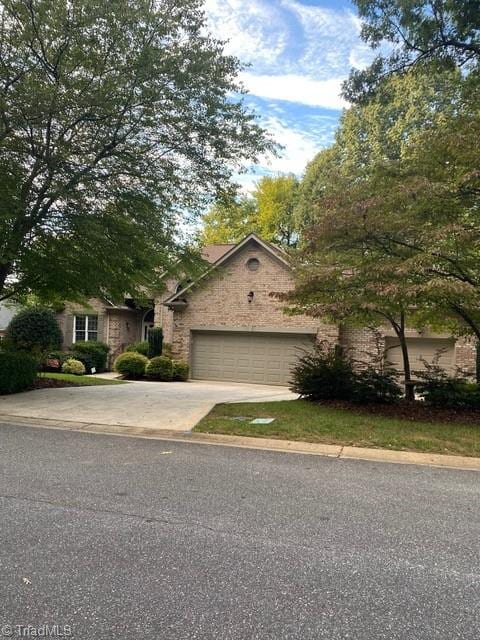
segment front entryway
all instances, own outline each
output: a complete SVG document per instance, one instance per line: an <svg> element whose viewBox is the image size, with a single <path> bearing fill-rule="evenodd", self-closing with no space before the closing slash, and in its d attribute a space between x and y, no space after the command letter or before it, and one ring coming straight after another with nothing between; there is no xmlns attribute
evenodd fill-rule
<svg viewBox="0 0 480 640"><path fill-rule="evenodd" d="M222 332L212 331L197 331L192 333L192 369L191 374L194 379L217 380L279 385L288 385L291 379L291 370L302 354L313 347L314 336L303 334L287 334L256 332L246 333L231 331Z"/></svg>

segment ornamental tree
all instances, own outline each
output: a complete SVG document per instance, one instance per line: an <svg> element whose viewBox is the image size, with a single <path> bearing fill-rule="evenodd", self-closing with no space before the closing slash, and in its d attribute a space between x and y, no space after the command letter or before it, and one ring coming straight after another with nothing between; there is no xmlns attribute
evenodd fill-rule
<svg viewBox="0 0 480 640"><path fill-rule="evenodd" d="M48 0L4 0L0 7L0 300L32 292L43 298L84 298L100 291L114 298L153 286L164 268L179 261L182 256L177 229L186 212L199 211L212 196L225 191L233 171L272 147L242 101L237 75L241 68L238 60L223 53L223 44L208 34L200 0L163 1L139 0L52 2Z"/></svg>

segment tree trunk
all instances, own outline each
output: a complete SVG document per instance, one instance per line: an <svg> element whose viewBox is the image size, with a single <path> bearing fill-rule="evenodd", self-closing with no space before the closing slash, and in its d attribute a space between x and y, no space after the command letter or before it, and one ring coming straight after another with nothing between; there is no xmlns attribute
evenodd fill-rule
<svg viewBox="0 0 480 640"><path fill-rule="evenodd" d="M409 402L413 402L415 399L414 386L412 382L409 355L405 332L405 318L404 313L401 313L400 319L400 323L392 320L391 323L399 340L402 355L404 370L404 379L405 399Z"/></svg>

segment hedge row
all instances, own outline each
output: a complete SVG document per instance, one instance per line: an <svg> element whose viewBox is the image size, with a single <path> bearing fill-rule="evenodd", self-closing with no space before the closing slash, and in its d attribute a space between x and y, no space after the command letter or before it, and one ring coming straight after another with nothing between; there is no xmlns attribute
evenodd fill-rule
<svg viewBox="0 0 480 640"><path fill-rule="evenodd" d="M38 368L38 364L35 358L28 354L23 352L7 351L0 351L0 395L19 392L27 389L33 387L37 376Z"/></svg>
<svg viewBox="0 0 480 640"><path fill-rule="evenodd" d="M139 379L145 377L151 380L164 381L184 381L188 380L189 368L185 362L174 360L166 356L157 356L149 360L148 358L140 353L132 351L127 351L117 357L114 364L114 369L126 378L135 379Z"/></svg>

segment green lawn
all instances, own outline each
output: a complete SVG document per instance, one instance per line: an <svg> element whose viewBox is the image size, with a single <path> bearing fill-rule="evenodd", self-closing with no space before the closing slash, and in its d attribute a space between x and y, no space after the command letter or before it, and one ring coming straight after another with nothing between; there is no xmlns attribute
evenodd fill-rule
<svg viewBox="0 0 480 640"><path fill-rule="evenodd" d="M122 380L116 380L100 378L87 375L79 376L70 374L58 373L40 373L39 377L55 379L73 383L78 386L93 386L122 384L126 384L129 382Z"/></svg>
<svg viewBox="0 0 480 640"><path fill-rule="evenodd" d="M435 453L451 454L480 457L480 425L438 424L389 418L357 413L349 410L321 407L303 400L273 402L233 404L218 404L194 429L199 432L284 439L333 444ZM273 423L266 425L257 425L249 424L249 420L259 417L276 419ZM244 417L248 420L236 420L235 417Z"/></svg>

